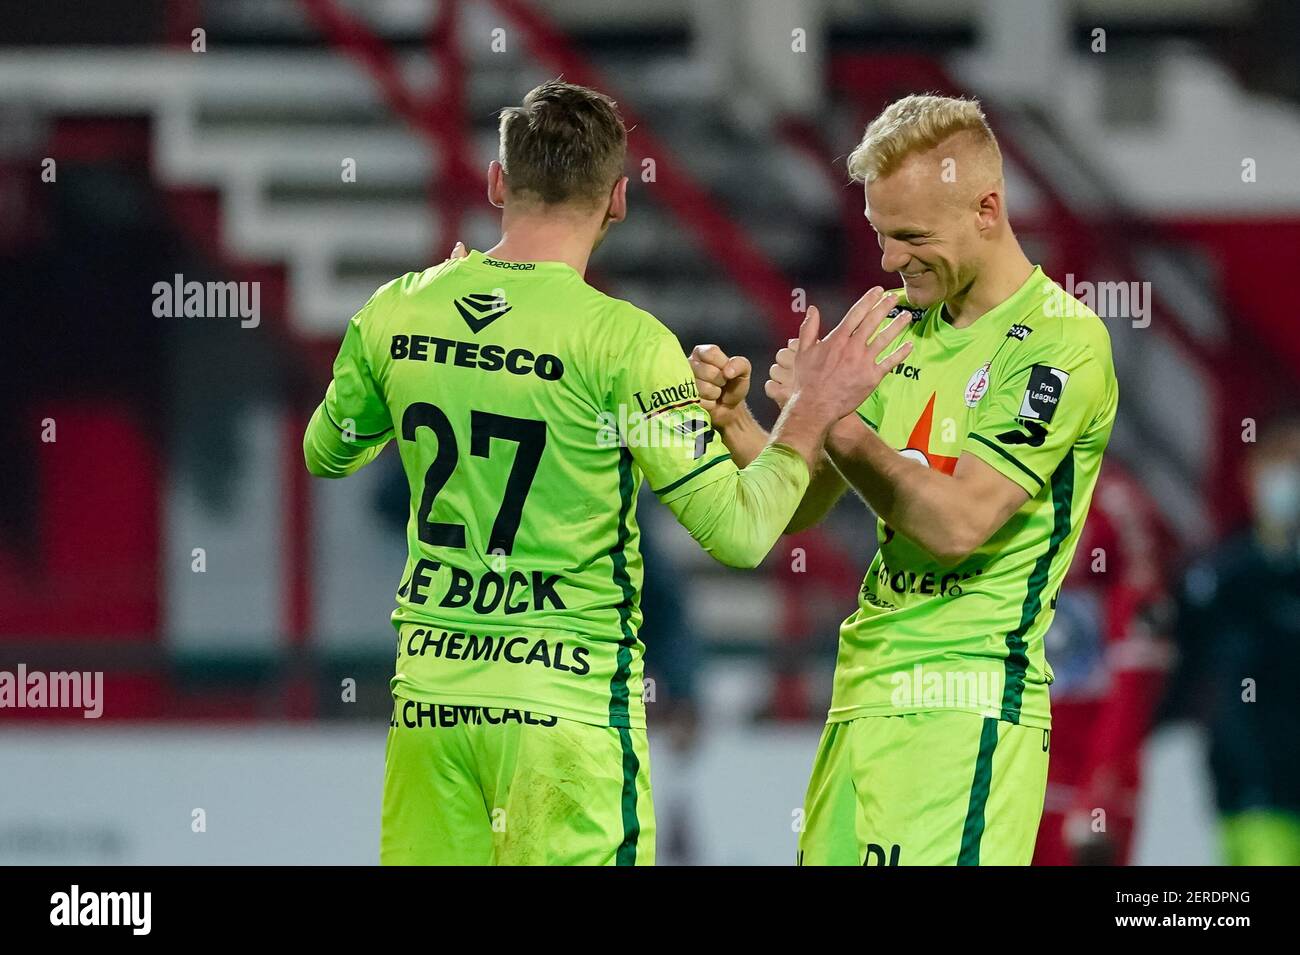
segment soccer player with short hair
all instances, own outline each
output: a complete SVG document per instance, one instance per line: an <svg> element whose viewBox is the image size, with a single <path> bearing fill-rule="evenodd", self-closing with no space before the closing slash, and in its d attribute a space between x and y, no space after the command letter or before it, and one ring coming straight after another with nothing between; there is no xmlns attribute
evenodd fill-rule
<svg viewBox="0 0 1300 955"><path fill-rule="evenodd" d="M1081 531L1116 413L1118 393L1107 332L1100 319L1029 262L1009 225L1000 150L977 101L911 95L890 105L870 124L848 163L851 176L865 185L866 215L879 240L884 271L901 273L904 287L895 312L913 319L899 346L912 352L859 408L833 426L822 461L789 530L813 525L851 486L876 513L878 549L862 585L857 609L842 625L830 711L808 787L798 859L804 864L1029 864L1043 805L1051 726L1043 638ZM734 459L742 467L768 440L746 408L749 364L709 344L691 355L700 394ZM793 340L778 355L765 391L784 405L801 344ZM852 307L849 317L879 305L875 289Z"/></svg>
<svg viewBox="0 0 1300 955"><path fill-rule="evenodd" d="M767 554L800 503L829 427L859 404L907 353L876 362L907 320L866 342L891 303L842 323L819 342L816 318L804 322L787 406L773 433L742 470L717 443L681 345L653 315L597 291L583 280L589 257L610 226L627 214L626 131L611 99L593 90L552 81L501 114L499 159L488 167L488 199L502 210L502 240L486 253L473 251L383 285L348 324L330 385L303 438L307 466L318 477L343 477L372 460L394 440L410 485L409 552L393 615L398 648L383 798L381 862L442 864L652 864L654 837L642 686L639 596L642 574L634 507L643 478L704 549L724 564L753 568Z"/></svg>

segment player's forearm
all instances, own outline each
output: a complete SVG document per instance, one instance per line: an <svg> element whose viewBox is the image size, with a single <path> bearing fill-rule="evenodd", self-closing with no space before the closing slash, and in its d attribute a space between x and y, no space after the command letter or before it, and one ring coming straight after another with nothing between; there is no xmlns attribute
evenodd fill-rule
<svg viewBox="0 0 1300 955"><path fill-rule="evenodd" d="M787 446L773 443L764 448L746 467L690 493L666 502L678 520L704 549L720 562L731 567L753 568L760 563L780 537L803 496L809 481L807 463L800 454Z"/></svg>
<svg viewBox="0 0 1300 955"><path fill-rule="evenodd" d="M821 522L849 487L827 454L823 452L809 482L809 486L799 506L786 529L786 533L797 533L812 527Z"/></svg>
<svg viewBox="0 0 1300 955"><path fill-rule="evenodd" d="M304 458L307 468L314 476L326 478L338 478L352 474L379 455L386 441L375 444L360 444L354 440L348 440L329 419L322 404L315 410L304 434L303 443Z"/></svg>
<svg viewBox="0 0 1300 955"><path fill-rule="evenodd" d="M717 429L733 460L738 468L745 468L757 457L768 444L770 436L753 416L747 405L742 404L734 412L731 420L726 427Z"/></svg>
<svg viewBox="0 0 1300 955"><path fill-rule="evenodd" d="M956 479L903 457L853 415L837 423L827 437L826 448L839 473L862 497L877 515L896 531L926 550L943 563L957 564L984 542L970 518L976 508L963 506Z"/></svg>
<svg viewBox="0 0 1300 955"><path fill-rule="evenodd" d="M786 528L784 533L796 533L818 524L844 493L847 485L824 452L819 450L808 487L799 505ZM718 429L737 467L744 468L758 456L772 438L754 418L748 407L742 405L735 413L730 424L724 429Z"/></svg>
<svg viewBox="0 0 1300 955"><path fill-rule="evenodd" d="M823 449L824 443L834 419L826 417L823 409L814 404L809 404L803 395L796 394L786 403L771 432L771 441L782 443L798 452L804 459L810 475L816 471Z"/></svg>

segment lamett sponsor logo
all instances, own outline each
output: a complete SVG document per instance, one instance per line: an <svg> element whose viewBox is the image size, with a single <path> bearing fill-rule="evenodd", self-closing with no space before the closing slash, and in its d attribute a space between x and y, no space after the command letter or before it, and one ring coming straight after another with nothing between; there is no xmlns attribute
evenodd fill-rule
<svg viewBox="0 0 1300 955"><path fill-rule="evenodd" d="M666 387L646 392L636 392L633 396L643 414L674 406L691 403L698 400L698 393L693 377Z"/></svg>

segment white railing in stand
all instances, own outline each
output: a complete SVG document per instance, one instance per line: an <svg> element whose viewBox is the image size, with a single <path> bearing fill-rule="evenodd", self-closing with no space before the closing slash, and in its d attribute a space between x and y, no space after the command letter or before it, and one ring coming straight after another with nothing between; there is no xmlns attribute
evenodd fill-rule
<svg viewBox="0 0 1300 955"><path fill-rule="evenodd" d="M7 51L0 54L0 104L52 116L77 114L150 115L153 120L153 158L157 179L166 186L209 186L221 193L223 243L232 257L284 262L288 269L290 312L298 335L335 338L340 325L388 275L338 277L340 261L409 261L409 269L424 265L437 232L429 203L347 197L342 180L344 158L355 160L359 184L425 188L436 162L430 146L399 123L382 126L327 117L302 128L213 122L204 112L237 115L240 110L319 111L322 105L388 117L388 112L362 68L329 52L209 53L72 50L56 51ZM279 185L340 186L338 197L299 202L268 198L270 183Z"/></svg>

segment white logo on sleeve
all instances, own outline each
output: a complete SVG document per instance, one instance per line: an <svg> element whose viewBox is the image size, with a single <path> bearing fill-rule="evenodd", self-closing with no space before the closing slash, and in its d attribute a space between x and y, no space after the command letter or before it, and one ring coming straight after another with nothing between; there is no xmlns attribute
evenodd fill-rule
<svg viewBox="0 0 1300 955"><path fill-rule="evenodd" d="M964 399L967 406L973 408L977 405L987 391L989 383L989 373L992 361L988 361L973 373L969 380L965 390Z"/></svg>

